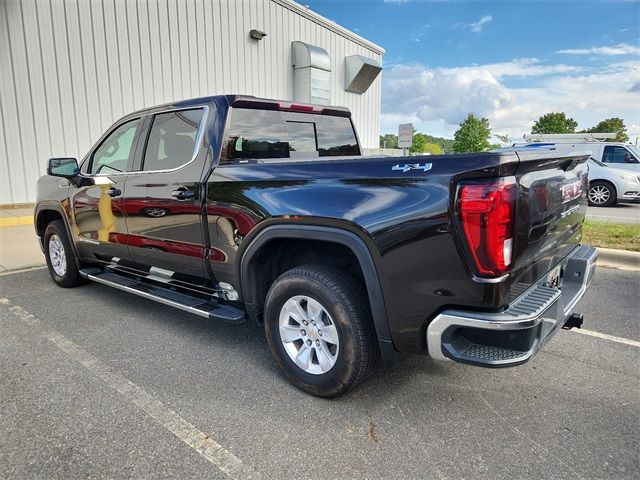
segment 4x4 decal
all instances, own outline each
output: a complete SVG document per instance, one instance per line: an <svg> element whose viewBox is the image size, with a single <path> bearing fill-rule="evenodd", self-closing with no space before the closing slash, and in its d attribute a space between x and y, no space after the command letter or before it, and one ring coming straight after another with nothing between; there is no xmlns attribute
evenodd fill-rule
<svg viewBox="0 0 640 480"><path fill-rule="evenodd" d="M426 172L432 168L432 164L430 163L425 163L424 165L418 164L409 164L399 165L399 164L392 167L393 172L394 171L401 171L405 173L411 170L422 170Z"/></svg>

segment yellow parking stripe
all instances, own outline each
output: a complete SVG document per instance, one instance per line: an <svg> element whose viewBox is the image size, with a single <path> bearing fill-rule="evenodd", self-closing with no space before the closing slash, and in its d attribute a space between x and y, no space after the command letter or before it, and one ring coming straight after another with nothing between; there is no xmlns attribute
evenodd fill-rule
<svg viewBox="0 0 640 480"><path fill-rule="evenodd" d="M29 225L33 224L33 216L20 216L18 217L6 217L0 218L0 227L7 227L23 225Z"/></svg>

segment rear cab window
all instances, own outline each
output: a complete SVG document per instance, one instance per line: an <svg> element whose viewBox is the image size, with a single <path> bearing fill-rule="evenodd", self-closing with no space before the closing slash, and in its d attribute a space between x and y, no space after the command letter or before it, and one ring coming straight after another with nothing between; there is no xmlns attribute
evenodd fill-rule
<svg viewBox="0 0 640 480"><path fill-rule="evenodd" d="M350 118L344 117L285 111L231 108L225 147L221 164L229 164L270 159L280 159L309 160L333 156L358 156L360 152L355 132Z"/></svg>

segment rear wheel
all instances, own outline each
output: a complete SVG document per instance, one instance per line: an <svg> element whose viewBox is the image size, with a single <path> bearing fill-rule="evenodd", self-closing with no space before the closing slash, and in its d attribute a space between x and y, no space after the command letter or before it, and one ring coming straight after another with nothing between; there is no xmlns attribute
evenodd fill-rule
<svg viewBox="0 0 640 480"><path fill-rule="evenodd" d="M148 207L143 210L144 214L150 217L159 218L166 216L169 212L165 209L160 207Z"/></svg>
<svg viewBox="0 0 640 480"><path fill-rule="evenodd" d="M610 183L602 181L595 181L590 184L588 195L588 202L590 206L607 207L613 205L616 200L616 192L614 187Z"/></svg>
<svg viewBox="0 0 640 480"><path fill-rule="evenodd" d="M45 230L44 237L45 256L49 272L55 283L60 286L66 288L74 287L85 283L85 279L80 274L77 265L75 256L69 240L64 223L60 220L55 220L50 223Z"/></svg>
<svg viewBox="0 0 640 480"><path fill-rule="evenodd" d="M350 275L338 268L315 265L294 268L284 273L274 282L267 295L265 306L265 326L266 336L273 356L290 381L299 388L310 394L323 397L334 397L345 393L365 380L372 370L378 356L376 339L364 290Z"/></svg>

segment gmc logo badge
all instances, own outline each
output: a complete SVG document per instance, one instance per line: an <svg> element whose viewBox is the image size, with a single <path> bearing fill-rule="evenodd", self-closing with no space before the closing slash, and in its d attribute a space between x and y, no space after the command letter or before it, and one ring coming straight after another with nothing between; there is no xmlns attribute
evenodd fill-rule
<svg viewBox="0 0 640 480"><path fill-rule="evenodd" d="M561 186L562 204L566 203L573 200L582 197L582 183L579 179L569 184Z"/></svg>

